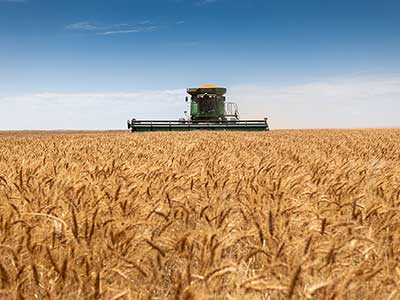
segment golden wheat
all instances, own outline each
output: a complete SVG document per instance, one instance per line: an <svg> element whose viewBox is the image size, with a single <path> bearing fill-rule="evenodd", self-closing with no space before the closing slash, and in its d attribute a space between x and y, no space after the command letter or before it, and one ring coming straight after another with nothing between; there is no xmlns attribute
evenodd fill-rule
<svg viewBox="0 0 400 300"><path fill-rule="evenodd" d="M0 132L0 299L281 299L400 299L400 129L369 130L324 130L278 131L262 133L227 132L159 133L132 134L121 132Z"/></svg>

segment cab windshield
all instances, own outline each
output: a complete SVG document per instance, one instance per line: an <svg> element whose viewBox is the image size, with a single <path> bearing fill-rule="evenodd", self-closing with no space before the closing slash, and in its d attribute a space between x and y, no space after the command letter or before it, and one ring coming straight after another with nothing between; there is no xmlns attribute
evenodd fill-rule
<svg viewBox="0 0 400 300"><path fill-rule="evenodd" d="M216 108L216 96L214 95L210 95L207 94L203 95L198 95L197 100L199 107L200 112L204 113L208 113L215 112Z"/></svg>

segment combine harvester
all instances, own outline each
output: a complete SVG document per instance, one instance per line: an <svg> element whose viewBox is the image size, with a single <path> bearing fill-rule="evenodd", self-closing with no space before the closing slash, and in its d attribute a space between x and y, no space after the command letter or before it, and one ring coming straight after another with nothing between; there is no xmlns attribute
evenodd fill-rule
<svg viewBox="0 0 400 300"><path fill-rule="evenodd" d="M128 120L128 127L132 132L155 131L180 131L203 130L233 130L256 131L268 131L269 127L267 122L267 118L260 120L239 120L239 113L237 103L227 102L225 100L226 88L219 87L215 85L203 85L196 88L191 88L187 89L187 93L191 95L190 104L190 115L187 119L171 120L135 120L137 119ZM190 100L186 97L186 103Z"/></svg>

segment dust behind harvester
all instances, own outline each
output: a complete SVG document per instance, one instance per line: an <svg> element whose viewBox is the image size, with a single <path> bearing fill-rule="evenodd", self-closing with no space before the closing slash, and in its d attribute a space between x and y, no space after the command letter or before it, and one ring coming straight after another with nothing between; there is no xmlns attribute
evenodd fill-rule
<svg viewBox="0 0 400 300"><path fill-rule="evenodd" d="M137 119L128 120L128 127L132 132L143 131L180 131L203 130L236 130L259 131L268 131L269 127L267 122L267 118L260 120L240 120L238 107L236 103L226 101L225 95L227 91L226 88L208 84L193 88L188 88L187 92L190 96L190 116L177 120L135 120ZM189 102L189 97L186 97L186 101Z"/></svg>

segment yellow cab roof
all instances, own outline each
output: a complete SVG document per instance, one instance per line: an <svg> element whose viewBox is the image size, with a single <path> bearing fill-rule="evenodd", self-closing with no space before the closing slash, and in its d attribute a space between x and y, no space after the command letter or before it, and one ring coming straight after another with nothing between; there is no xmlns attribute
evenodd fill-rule
<svg viewBox="0 0 400 300"><path fill-rule="evenodd" d="M218 88L218 86L214 84L204 84L202 85L201 85L197 88Z"/></svg>

